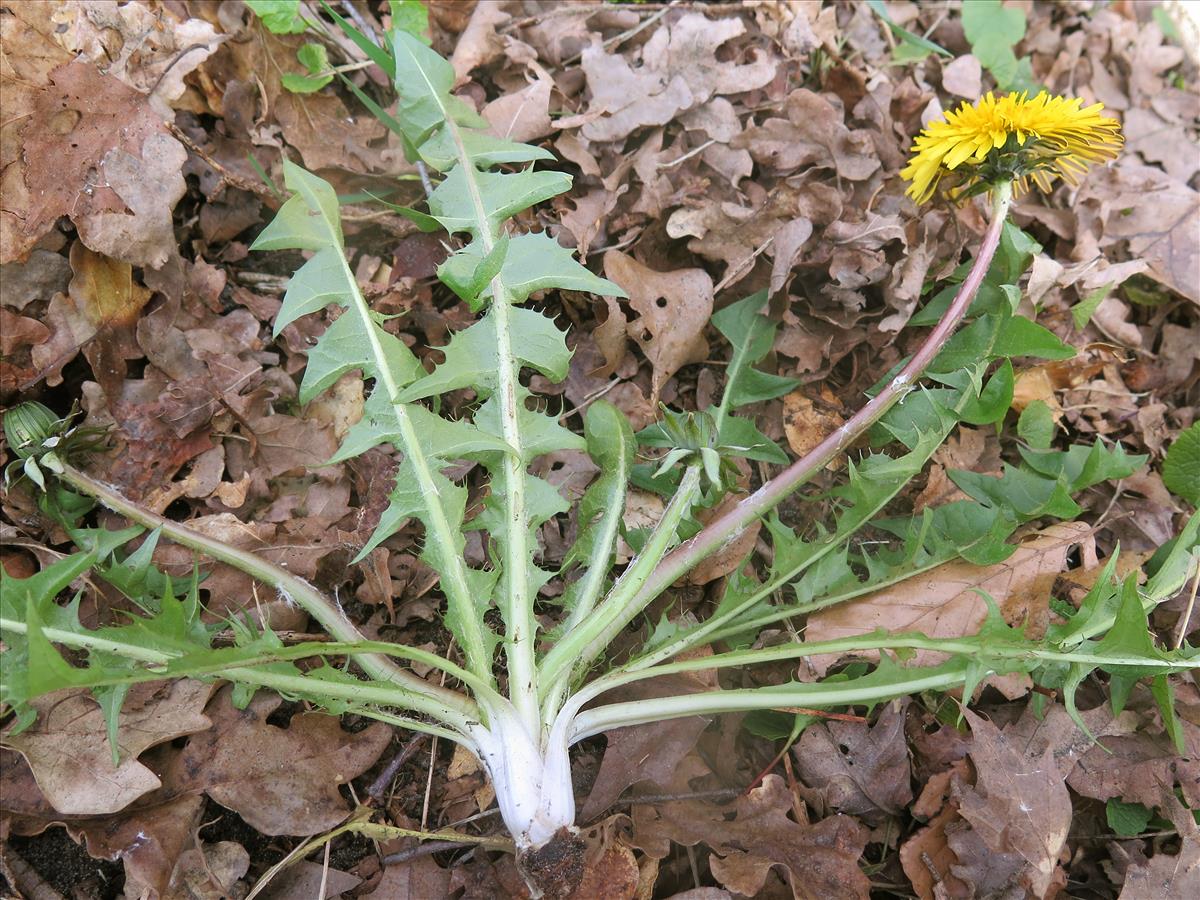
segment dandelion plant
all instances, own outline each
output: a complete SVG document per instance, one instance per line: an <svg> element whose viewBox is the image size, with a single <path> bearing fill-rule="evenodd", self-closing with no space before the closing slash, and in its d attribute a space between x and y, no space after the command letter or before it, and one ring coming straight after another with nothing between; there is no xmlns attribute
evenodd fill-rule
<svg viewBox="0 0 1200 900"><path fill-rule="evenodd" d="M253 246L258 252L295 248L311 255L291 280L274 329L332 308L335 317L309 353L299 399L305 404L351 371L370 383L365 409L331 461L344 461L383 445L400 461L386 507L360 559L413 519L423 528L421 557L437 574L453 650L448 658L402 644L365 640L337 603L283 569L147 511L78 469L66 451L70 422L28 415L15 448L80 549L29 579L3 577L4 704L28 725L33 697L64 686L89 687L114 711L130 683L169 677L221 678L234 683L243 702L258 688L445 737L469 749L487 768L505 824L523 858L572 841L576 820L568 748L581 740L619 727L685 716L763 709L868 706L912 692L961 690L965 699L990 674L1022 671L1062 693L1070 710L1080 680L1099 667L1117 677L1164 676L1195 664L1194 650L1164 652L1149 639L1145 611L1183 579L1185 549L1196 541L1197 520L1147 585L1116 578L1111 564L1083 604L1036 641L992 612L980 634L950 640L884 632L825 642L761 643L767 626L861 596L960 557L983 565L1002 561L1014 548L1006 539L1024 522L1077 515L1075 494L1105 479L1125 477L1142 462L1117 446L1027 447L1001 477L956 474L966 499L898 518L891 503L959 423L999 424L1012 401L1014 356L1064 358L1073 353L1046 329L1015 313L1016 284L1035 247L1006 220L1014 186L1077 173L1083 163L1110 158L1121 139L1113 122L1062 98L991 97L931 125L914 145L909 194L922 202L953 172L959 197L984 191L991 197L991 220L973 260L952 287L929 302L936 323L915 353L881 378L862 409L818 446L697 530L696 512L727 497L737 456L784 463L786 458L738 409L789 391L794 382L757 370L775 333L761 293L719 312L719 330L733 343L726 396L711 411L668 412L662 423L637 436L619 409L599 399L586 410L582 436L568 429L532 395L528 374L561 382L572 358L563 329L531 296L564 289L621 297L621 287L591 273L549 234L516 230L513 216L571 188L549 151L491 136L472 107L453 93L454 73L449 63L408 33L395 32L385 60L399 98L393 126L411 158L438 176L425 212L405 211L425 228L440 228L454 247L437 277L479 317L439 349L442 361L427 369L362 295L347 259L336 194L328 182L285 161L287 200ZM144 529L250 574L311 614L333 640L286 645L269 629L238 620L204 624L196 588L160 577L131 622L89 630L54 597L87 570L118 581L148 566L148 554L122 555L131 533L85 528L80 498L93 498ZM710 690L635 702L609 700L613 688L685 671L738 669L816 654L880 653L868 673L821 682ZM719 604L704 619L645 621L647 608L678 579L763 517L773 551L769 564L748 560L729 577ZM530 471L539 456L568 449L586 450L600 471L574 511L578 536L558 571L547 569L539 556L538 527L572 510L556 489ZM670 499L626 565L615 562L627 489L639 462L639 440ZM839 455L849 457L829 521L800 533L777 512L778 505ZM466 485L446 474L461 460L477 462L487 477L483 501L471 506ZM468 416L449 418L438 401L452 390L475 397ZM463 550L468 532L483 532L487 563L470 565ZM630 628L640 629L640 648L615 660L608 647ZM913 649L941 650L946 661L930 667L904 664ZM234 646L212 646L218 628L234 629ZM868 526L892 539L867 542L857 536ZM552 579L562 580L555 601L539 599ZM417 676L412 664L435 669L431 679Z"/></svg>

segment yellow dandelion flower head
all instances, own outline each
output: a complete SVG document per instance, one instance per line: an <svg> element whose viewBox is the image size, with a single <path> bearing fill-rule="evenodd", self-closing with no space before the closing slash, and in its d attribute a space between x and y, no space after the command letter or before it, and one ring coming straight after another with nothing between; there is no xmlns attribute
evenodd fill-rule
<svg viewBox="0 0 1200 900"><path fill-rule="evenodd" d="M1101 102L1083 108L1081 99L1051 96L1043 90L1030 100L1027 92L996 97L991 92L973 105L967 102L938 121L931 121L913 143L909 164L899 175L912 183L906 193L920 204L930 199L944 175L956 173L954 196L970 196L1000 181L1013 181L1016 194L1026 189L1031 178L1042 191L1049 191L1053 179L1059 176L1074 185L1090 163L1113 160L1124 142L1118 121L1100 115Z"/></svg>

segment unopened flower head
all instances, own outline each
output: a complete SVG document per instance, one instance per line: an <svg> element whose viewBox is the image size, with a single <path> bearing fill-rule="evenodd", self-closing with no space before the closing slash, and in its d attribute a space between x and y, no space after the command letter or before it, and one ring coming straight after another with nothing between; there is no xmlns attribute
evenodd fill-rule
<svg viewBox="0 0 1200 900"><path fill-rule="evenodd" d="M960 197L978 193L1001 181L1013 181L1016 193L1026 190L1030 178L1044 191L1048 191L1054 178L1060 176L1073 185L1089 164L1114 159L1123 143L1119 122L1101 115L1103 104L1097 103L1085 108L1079 98L1052 97L1043 90L1030 100L1027 92L996 97L990 92L974 105L964 102L957 111L946 113L943 120L930 122L913 143L909 164L900 176L912 182L906 193L920 204L930 199L942 178L954 172L953 196Z"/></svg>

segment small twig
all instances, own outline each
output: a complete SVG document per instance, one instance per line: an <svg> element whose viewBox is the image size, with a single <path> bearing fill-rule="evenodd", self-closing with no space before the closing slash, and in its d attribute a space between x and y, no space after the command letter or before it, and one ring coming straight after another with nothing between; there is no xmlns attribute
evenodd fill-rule
<svg viewBox="0 0 1200 900"><path fill-rule="evenodd" d="M673 8L678 5L679 0L672 0L672 2L665 5L653 15L637 25L604 41L601 45L606 49L618 46L633 37L660 20ZM562 62L562 68L568 67L581 59L582 51L575 54Z"/></svg>
<svg viewBox="0 0 1200 900"><path fill-rule="evenodd" d="M666 169L671 168L678 165L700 153L717 142L716 139L710 139L692 150L669 162L658 164L655 168L660 171Z"/></svg>
<svg viewBox="0 0 1200 900"><path fill-rule="evenodd" d="M423 801L421 823L420 827L422 831L427 830L427 822L431 796L433 772L437 760L438 746L438 737L433 734L431 743L430 760L426 786ZM441 673L440 685L444 688L445 672ZM447 657L451 648L447 647Z"/></svg>
<svg viewBox="0 0 1200 900"><path fill-rule="evenodd" d="M156 92L165 77L180 60L193 51L198 49L205 50L209 48L209 44L195 43L188 46L178 53L164 69L159 75L148 92L148 96L153 96Z"/></svg>
<svg viewBox="0 0 1200 900"><path fill-rule="evenodd" d="M636 795L623 796L611 805L615 806L640 805L657 804L693 800L726 800L733 799L741 794L741 790L734 788L725 788L706 791L675 793Z"/></svg>
<svg viewBox="0 0 1200 900"><path fill-rule="evenodd" d="M801 707L776 707L774 711L807 716L829 720L854 723L865 723L869 720L864 716L842 713L834 713L826 711Z"/></svg>
<svg viewBox="0 0 1200 900"><path fill-rule="evenodd" d="M586 396L581 403L561 415L558 420L560 424L575 415L581 415L592 403L601 398L624 382L619 379L615 379L610 381L603 387Z"/></svg>
<svg viewBox="0 0 1200 900"><path fill-rule="evenodd" d="M468 842L450 841L428 841L421 843L414 847L385 856L381 861L384 866L400 864L447 850L456 849L466 846L477 846Z"/></svg>
<svg viewBox="0 0 1200 900"><path fill-rule="evenodd" d="M215 171L223 181L231 186L274 202L276 198L267 185L257 181L249 179L229 170L196 143L180 128L174 122L167 122L167 127L176 138L191 152L195 154Z"/></svg>
<svg viewBox="0 0 1200 900"><path fill-rule="evenodd" d="M332 639L325 633L307 633L291 631L277 631L273 633L286 645L315 642L328 642ZM226 629L217 633L213 637L213 644L228 646L236 644L237 636L231 629Z"/></svg>
<svg viewBox="0 0 1200 900"><path fill-rule="evenodd" d="M537 15L528 16L510 23L499 29L502 34L515 30L537 24L542 21L566 15L591 15L597 12L615 9L612 5L607 3L587 4L575 4L565 3ZM715 13L745 11L744 2L717 2L703 5L701 9L706 13ZM649 3L628 7L625 11L641 14L662 11L668 11L677 5L678 0L673 0L669 3Z"/></svg>
<svg viewBox="0 0 1200 900"><path fill-rule="evenodd" d="M320 900L324 900L327 896L328 875L330 868L330 860L332 841L325 843L322 867L322 874L320 886L317 896Z"/></svg>
<svg viewBox="0 0 1200 900"><path fill-rule="evenodd" d="M21 891L26 900L66 900L63 896L42 878L41 874L19 855L8 844L0 845L6 873L11 875L13 889Z"/></svg>
<svg viewBox="0 0 1200 900"><path fill-rule="evenodd" d="M712 292L714 296L718 294L727 286L735 280L741 277L755 262L760 255L773 245L774 235L772 235L756 248L750 256L731 269L714 288Z"/></svg>
<svg viewBox="0 0 1200 900"><path fill-rule="evenodd" d="M1179 620L1172 650L1179 650L1186 636L1200 586L1200 555L1193 554L1193 560L1197 565L1197 570L1195 576L1192 580L1190 595L1183 614Z"/></svg>
<svg viewBox="0 0 1200 900"><path fill-rule="evenodd" d="M368 788L368 795L374 800L378 801L383 796L398 772L415 754L428 735L421 733L417 733L392 760Z"/></svg>
<svg viewBox="0 0 1200 900"><path fill-rule="evenodd" d="M369 36L373 43L380 45L379 38L373 24L369 22L351 0L341 0L341 5L359 29Z"/></svg>

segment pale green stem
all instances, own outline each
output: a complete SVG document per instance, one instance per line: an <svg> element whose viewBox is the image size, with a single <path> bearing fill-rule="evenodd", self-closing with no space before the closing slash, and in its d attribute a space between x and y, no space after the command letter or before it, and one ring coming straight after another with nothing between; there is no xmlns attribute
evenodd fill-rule
<svg viewBox="0 0 1200 900"><path fill-rule="evenodd" d="M1186 658L1175 660L1125 656L1006 643L1001 640L984 645L969 638L932 638L919 634L888 635L877 632L818 642L787 644L779 646L719 654L640 669L615 671L588 684L568 702L561 715L576 717L572 742L611 728L695 714L682 697L641 701L639 711L636 704L612 704L577 713L582 706L609 690L640 680L667 675L791 660L822 654L846 654L855 652L911 649L953 654L963 658L1086 665L1096 667L1126 666L1167 671L1195 671L1196 659ZM698 702L709 714L790 706L827 707L874 701L913 692L894 683L857 691L874 690L875 694L857 699L837 683L823 682L795 686L793 699L787 699L787 689L775 688L709 692L689 696L708 698ZM1116 619L1110 615L1096 618L1070 640L1075 646L1109 631ZM1143 608L1148 611L1157 604L1154 597L1141 596ZM945 683L948 687L966 682L966 674L960 674ZM721 697L730 697L729 705L721 707ZM914 670L913 678L917 680L927 677ZM754 695L759 698L757 707L751 699Z"/></svg>
<svg viewBox="0 0 1200 900"><path fill-rule="evenodd" d="M519 424L518 365L513 351L510 315L510 299L499 273L491 281L492 301L489 312L494 321L497 344L497 395L503 439L510 449L504 454L502 473L505 503L505 535L502 541L503 571L507 605L505 651L508 670L510 700L532 736L540 734L538 671L536 665L536 622L533 596L527 572L532 558L528 512L525 494L526 482L524 443ZM486 255L492 251L498 234L486 215L474 167L453 117L446 110L446 125L455 143L458 159L475 211L475 233Z"/></svg>
<svg viewBox="0 0 1200 900"><path fill-rule="evenodd" d="M286 695L335 699L363 705L358 711L379 719L371 705L413 707L410 703L398 702L395 692L385 687L349 684L316 680L302 675L288 675L255 668L233 668L223 675L227 680L256 685ZM402 720L406 728L438 734L469 746L474 746L467 734L471 727L470 719L450 707L443 707L439 710L417 710L433 716L453 729L440 729L403 717L390 717Z"/></svg>
<svg viewBox="0 0 1200 900"><path fill-rule="evenodd" d="M404 453L417 477L422 495L426 499L427 529L426 539L447 547L454 546L455 532L446 517L428 460L425 456L411 419L404 404L399 402L400 388L392 373L369 308L343 253L338 253L351 301L357 313L363 320L380 382L393 409L399 428ZM440 584L449 604L462 612L456 618L461 624L460 642L469 670L489 682L493 680L491 660L466 575L464 562L456 554L446 553L447 571L441 573Z"/></svg>
<svg viewBox="0 0 1200 900"><path fill-rule="evenodd" d="M264 655L260 658L239 660L237 665L221 664L191 668L186 672L172 672L169 667L181 656L106 637L102 632L76 632L53 627L42 627L41 632L49 642L78 649L107 653L127 659L143 662L157 668L88 681L91 688L156 680L166 677L196 677L217 676L228 681L255 685L293 694L411 709L431 716L461 731L455 732L429 724L364 707L355 711L386 721L403 718L406 727L451 737L460 742L469 740L463 734L471 728L472 719L463 712L425 694L386 684L346 684L298 675L294 676L262 670L258 665L313 655L316 646L331 654L344 651L344 644L314 645L309 648L286 648ZM25 622L0 617L0 631L25 635L29 629Z"/></svg>
<svg viewBox="0 0 1200 900"><path fill-rule="evenodd" d="M701 470L699 466L689 466L683 474L679 486L658 523L638 555L630 564L592 615L573 632L566 635L547 653L542 664L543 677L551 684L565 671L571 673L571 679L581 676L623 628L637 616L653 598L641 603L643 585L674 540L680 523L694 503L700 489ZM548 709L548 716L557 711Z"/></svg>
<svg viewBox="0 0 1200 900"><path fill-rule="evenodd" d="M1197 666L1193 660L1159 660L1133 656L1116 656L1000 642L982 644L971 639L933 638L920 634L884 634L872 633L824 641L782 644L777 646L698 657L639 670L614 672L590 683L572 699L583 703L614 688L645 679L683 673L762 664L829 654L842 655L879 650L922 650L987 660L1037 661L1086 664L1094 666L1152 666L1170 670L1189 670Z"/></svg>
<svg viewBox="0 0 1200 900"><path fill-rule="evenodd" d="M642 668L672 657L702 641L718 642L736 633L759 631L765 627L791 617L805 615L847 602L903 582L933 569L956 558L957 554L948 554L924 565L907 569L894 577L868 583L854 589L801 604L778 607L754 617L743 619L732 617L715 617L681 638L678 645L673 644L669 652L656 652L640 660L632 668ZM773 580L749 598L744 606L748 607L763 600L784 587L794 576L785 580Z"/></svg>
<svg viewBox="0 0 1200 900"><path fill-rule="evenodd" d="M604 511L602 520L597 527L593 552L590 558L582 563L585 567L581 577L575 604L561 628L561 635L569 635L591 616L609 573L624 511L624 501L629 477L627 455L623 452L617 456L620 461L616 482L619 486L612 501ZM564 701L570 686L570 669L563 666L552 680L543 673L544 698L542 702L542 722L551 722Z"/></svg>
<svg viewBox="0 0 1200 900"><path fill-rule="evenodd" d="M338 641L360 642L365 639L342 610L304 580L257 556L201 534L143 508L123 496L116 490L68 465L63 465L60 477L72 487L98 500L108 508L148 528L158 528L167 538L235 568L276 589L311 615ZM352 659L375 680L393 683L407 692L427 698L465 716L478 718L479 710L475 702L455 691L433 685L402 669L386 656L378 653L355 654Z"/></svg>
<svg viewBox="0 0 1200 900"><path fill-rule="evenodd" d="M956 671L934 672L917 670L907 680L897 680L886 685L861 686L853 683L832 683L796 684L789 689L772 688L769 693L753 689L704 692L690 695L612 704L581 712L574 719L571 743L616 728L696 715L712 715L800 706L811 707L849 706L876 702L898 696L930 690L945 690L964 683L964 673Z"/></svg>

